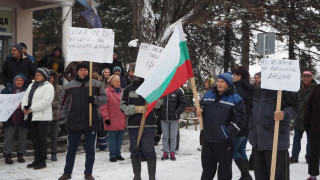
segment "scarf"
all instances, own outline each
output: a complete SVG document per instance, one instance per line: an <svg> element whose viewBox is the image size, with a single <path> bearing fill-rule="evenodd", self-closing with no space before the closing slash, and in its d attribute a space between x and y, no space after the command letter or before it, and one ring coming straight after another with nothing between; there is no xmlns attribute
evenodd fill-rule
<svg viewBox="0 0 320 180"><path fill-rule="evenodd" d="M35 91L36 91L36 89L42 85L43 85L46 80L42 80L44 81L36 82L36 80L33 84L29 93L28 100L28 107L31 107L32 101L33 96Z"/></svg>

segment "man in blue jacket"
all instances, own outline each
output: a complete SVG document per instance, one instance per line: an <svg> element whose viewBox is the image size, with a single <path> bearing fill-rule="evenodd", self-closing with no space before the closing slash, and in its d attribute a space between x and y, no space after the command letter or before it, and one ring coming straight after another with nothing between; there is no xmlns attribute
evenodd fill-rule
<svg viewBox="0 0 320 180"><path fill-rule="evenodd" d="M228 180L232 180L232 170L233 146L234 136L244 127L246 119L244 100L236 93L231 74L227 72L228 73L223 73L218 76L217 85L206 93L201 101L202 110L203 115L204 139L201 158L203 171L202 173L201 180L212 180L215 176L218 167L218 179ZM200 115L201 110L197 111L197 115Z"/></svg>

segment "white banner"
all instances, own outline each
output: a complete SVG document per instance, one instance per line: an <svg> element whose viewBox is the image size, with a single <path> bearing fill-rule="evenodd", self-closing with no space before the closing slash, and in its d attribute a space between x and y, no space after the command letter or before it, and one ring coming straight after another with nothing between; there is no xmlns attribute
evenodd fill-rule
<svg viewBox="0 0 320 180"><path fill-rule="evenodd" d="M68 52L67 61L88 61L100 63L113 63L113 59L114 37L115 37L114 32L110 29L97 28L93 29L81 28L70 27L68 34Z"/></svg>
<svg viewBox="0 0 320 180"><path fill-rule="evenodd" d="M8 120L9 118L13 113L21 102L23 97L25 93L26 92L21 92L23 93L13 94L0 94L0 122L4 122Z"/></svg>
<svg viewBox="0 0 320 180"><path fill-rule="evenodd" d="M261 88L275 90L280 90L293 91L297 92L300 88L300 74L299 61L295 60L273 59L262 59L261 62Z"/></svg>
<svg viewBox="0 0 320 180"><path fill-rule="evenodd" d="M139 77L145 78L148 77L153 68L154 67L159 63L159 59L162 52L164 48L156 46L149 44L141 43L140 48L139 46L139 51L136 63L135 71L135 75Z"/></svg>

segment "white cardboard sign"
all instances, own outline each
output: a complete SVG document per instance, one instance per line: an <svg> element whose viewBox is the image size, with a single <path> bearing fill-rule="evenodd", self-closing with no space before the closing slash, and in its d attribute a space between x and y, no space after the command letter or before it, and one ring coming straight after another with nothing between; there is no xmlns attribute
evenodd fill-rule
<svg viewBox="0 0 320 180"><path fill-rule="evenodd" d="M81 28L70 27L68 34L68 52L67 61L88 61L100 63L113 63L113 59L114 37L115 37L114 32L110 29L97 28L93 29Z"/></svg>
<svg viewBox="0 0 320 180"><path fill-rule="evenodd" d="M21 102L25 93L26 92L20 92L22 93L14 94L0 94L0 122L4 122L8 120L13 113Z"/></svg>
<svg viewBox="0 0 320 180"><path fill-rule="evenodd" d="M149 44L141 43L139 49L139 51L136 63L135 71L135 75L139 77L145 78L148 77L154 66L155 68L158 63L159 63L159 59L162 52L164 48L156 46Z"/></svg>
<svg viewBox="0 0 320 180"><path fill-rule="evenodd" d="M267 58L261 60L261 88L275 90L281 90L292 91L297 92L300 88L300 74L299 61L295 60L273 59L267 59Z"/></svg>

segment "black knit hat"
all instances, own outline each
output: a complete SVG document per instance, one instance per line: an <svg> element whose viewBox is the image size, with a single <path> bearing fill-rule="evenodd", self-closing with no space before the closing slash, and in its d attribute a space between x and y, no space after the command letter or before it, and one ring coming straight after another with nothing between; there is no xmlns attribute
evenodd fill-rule
<svg viewBox="0 0 320 180"><path fill-rule="evenodd" d="M89 71L89 69L88 64L83 62L84 63L80 63L77 65L76 72L77 72L80 70L78 69L85 68Z"/></svg>
<svg viewBox="0 0 320 180"><path fill-rule="evenodd" d="M50 79L49 78L49 70L47 68L43 67L39 68L37 68L36 72L40 73L44 78L46 80Z"/></svg>

